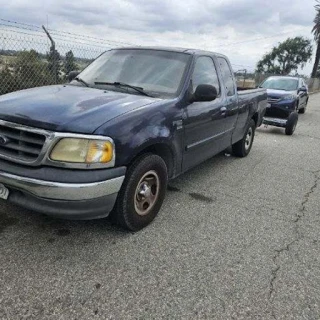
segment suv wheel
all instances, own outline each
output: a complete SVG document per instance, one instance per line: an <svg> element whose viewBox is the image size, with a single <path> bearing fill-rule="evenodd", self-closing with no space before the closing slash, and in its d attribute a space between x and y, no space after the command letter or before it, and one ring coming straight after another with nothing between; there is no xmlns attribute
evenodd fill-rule
<svg viewBox="0 0 320 320"><path fill-rule="evenodd" d="M301 114L304 114L306 111L307 106L308 102L308 100L306 100L306 103L304 107L299 110L300 115Z"/></svg>
<svg viewBox="0 0 320 320"><path fill-rule="evenodd" d="M305 107L304 107L300 109L299 108L299 113L302 114L304 114L306 110L305 111Z"/></svg>
<svg viewBox="0 0 320 320"><path fill-rule="evenodd" d="M294 132L295 131L298 120L298 114L296 112L292 112L289 117L285 128L285 134L288 135L292 135Z"/></svg>

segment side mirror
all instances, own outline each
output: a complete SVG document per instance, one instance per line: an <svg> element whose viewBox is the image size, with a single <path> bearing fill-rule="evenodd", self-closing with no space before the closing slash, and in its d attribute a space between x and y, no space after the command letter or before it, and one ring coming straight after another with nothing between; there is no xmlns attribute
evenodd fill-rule
<svg viewBox="0 0 320 320"><path fill-rule="evenodd" d="M191 102L197 102L212 101L216 99L218 95L217 89L214 86L205 84L201 84L197 86L195 91L191 99Z"/></svg>
<svg viewBox="0 0 320 320"><path fill-rule="evenodd" d="M80 72L78 71L71 71L67 76L67 80L70 82L79 75Z"/></svg>
<svg viewBox="0 0 320 320"><path fill-rule="evenodd" d="M298 92L307 92L307 88L304 86L300 88L299 88Z"/></svg>

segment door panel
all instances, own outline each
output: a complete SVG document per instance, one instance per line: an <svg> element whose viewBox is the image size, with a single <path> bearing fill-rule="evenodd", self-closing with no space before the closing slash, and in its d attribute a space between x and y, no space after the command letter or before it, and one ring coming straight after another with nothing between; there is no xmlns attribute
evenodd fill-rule
<svg viewBox="0 0 320 320"><path fill-rule="evenodd" d="M195 102L187 106L185 110L184 128L185 132L185 143L183 167L184 171L207 159L221 151L221 147L224 143L225 135L225 123L226 109L224 103L224 99L221 94L220 84L218 78L216 69L212 58L207 56L203 56L196 59L192 80L193 92L199 84L209 84L215 86L219 95L214 101L206 102Z"/></svg>
<svg viewBox="0 0 320 320"><path fill-rule="evenodd" d="M226 112L225 127L226 134L228 138L226 147L230 146L233 130L236 125L239 114L238 101L237 90L235 84L235 80L233 72L231 67L226 59L222 57L217 58L222 77L225 88L226 95L225 104L226 108L227 108ZM242 113L241 117L245 117L246 115Z"/></svg>

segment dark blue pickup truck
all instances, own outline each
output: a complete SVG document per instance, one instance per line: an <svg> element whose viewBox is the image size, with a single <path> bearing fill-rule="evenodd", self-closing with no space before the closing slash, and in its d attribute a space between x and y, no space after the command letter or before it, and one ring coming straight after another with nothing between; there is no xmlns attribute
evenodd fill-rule
<svg viewBox="0 0 320 320"><path fill-rule="evenodd" d="M224 55L199 50L164 48L139 48L110 49L99 57L68 84L35 88L0 96L0 198L33 210L61 218L76 219L94 219L110 215L119 224L131 230L139 230L151 222L159 211L165 196L168 180L176 177L191 168L231 146L236 156L245 157L251 150L256 126L261 125L267 102L266 89L238 91L230 63Z"/></svg>

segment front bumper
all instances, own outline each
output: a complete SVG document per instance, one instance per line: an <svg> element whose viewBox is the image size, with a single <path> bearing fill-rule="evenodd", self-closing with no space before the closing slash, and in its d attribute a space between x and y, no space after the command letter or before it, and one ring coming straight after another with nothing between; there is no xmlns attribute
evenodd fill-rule
<svg viewBox="0 0 320 320"><path fill-rule="evenodd" d="M0 171L0 183L9 189L9 194L8 201L35 211L62 218L71 219L93 219L107 216L113 208L119 191L125 177L125 168L119 171L119 167L115 169L107 169L108 175L112 178L101 181L88 182L84 183L73 183L49 181L31 178L2 171ZM113 176L116 169L117 176Z"/></svg>
<svg viewBox="0 0 320 320"><path fill-rule="evenodd" d="M287 119L292 112L295 111L296 103L296 101L289 101L285 100L277 103L271 103L270 108L269 106L266 110L265 117L279 118L283 119Z"/></svg>

